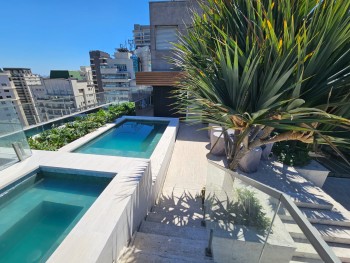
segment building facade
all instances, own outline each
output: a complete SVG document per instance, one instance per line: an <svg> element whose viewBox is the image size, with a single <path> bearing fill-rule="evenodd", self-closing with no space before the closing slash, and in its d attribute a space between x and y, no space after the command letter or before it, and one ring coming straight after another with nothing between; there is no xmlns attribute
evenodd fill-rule
<svg viewBox="0 0 350 263"><path fill-rule="evenodd" d="M144 47L146 46L150 47L151 40L150 39L151 34L149 25L146 25L134 24L133 37L135 48L136 49L140 47Z"/></svg>
<svg viewBox="0 0 350 263"><path fill-rule="evenodd" d="M24 126L28 126L28 122L23 109L21 106L20 99L17 92L15 84L12 80L10 72L0 71L0 100L3 100L0 105L1 109L0 110L0 120L15 120L19 119L23 127ZM10 101L15 108L15 111L6 106Z"/></svg>
<svg viewBox="0 0 350 263"><path fill-rule="evenodd" d="M168 58L173 56L172 50L173 44L177 42L179 33L186 34L187 29L192 23L191 10L200 10L196 0L190 0L186 1L171 1L149 2L150 17L151 51L152 72L138 72L136 75L136 81L137 85L148 85L153 86L153 93L154 115L162 117L165 116L171 116L178 117L182 115L176 113L172 106L176 101L173 94L177 78L181 76L181 72L168 62Z"/></svg>
<svg viewBox="0 0 350 263"><path fill-rule="evenodd" d="M109 54L105 52L97 50L94 50L89 52L90 58L90 63L92 74L93 85L96 93L105 91L103 89L102 83L101 72L101 66L106 66L107 62L108 61L106 60L111 58Z"/></svg>
<svg viewBox="0 0 350 263"><path fill-rule="evenodd" d="M41 122L78 112L86 109L97 104L97 101L95 91L93 87L88 85L86 81L70 78L66 79L60 78L55 79L42 79L42 85L34 85L30 87L35 101Z"/></svg>
<svg viewBox="0 0 350 263"><path fill-rule="evenodd" d="M41 80L39 75L33 74L29 68L4 68L3 71L8 71L13 82L22 108L24 113L27 120L28 125L34 125L41 121L38 118L38 113L34 105L33 97L31 93L30 86L35 85L41 85Z"/></svg>

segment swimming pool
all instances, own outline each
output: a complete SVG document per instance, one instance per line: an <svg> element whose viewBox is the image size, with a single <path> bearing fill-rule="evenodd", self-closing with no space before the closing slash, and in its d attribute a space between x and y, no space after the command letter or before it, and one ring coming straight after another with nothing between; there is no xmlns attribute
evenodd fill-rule
<svg viewBox="0 0 350 263"><path fill-rule="evenodd" d="M102 192L112 179L101 177L52 172L46 172L39 171L26 176L14 183L0 190L0 262L43 262L51 255L94 202Z"/></svg>
<svg viewBox="0 0 350 263"><path fill-rule="evenodd" d="M156 146L168 125L169 121L139 120L129 120L127 119L121 123L75 150L73 152L88 154L106 155L130 157L143 158L150 158Z"/></svg>

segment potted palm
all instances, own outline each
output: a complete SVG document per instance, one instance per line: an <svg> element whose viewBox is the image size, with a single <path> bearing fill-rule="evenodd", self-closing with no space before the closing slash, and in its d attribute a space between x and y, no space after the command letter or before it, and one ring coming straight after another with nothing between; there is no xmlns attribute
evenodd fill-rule
<svg viewBox="0 0 350 263"><path fill-rule="evenodd" d="M350 110L350 66L349 1L286 0L282 1L220 0L208 0L201 3L202 13L193 13L193 25L175 46L175 55L174 64L186 72L178 84L176 95L179 101L177 107L180 112L192 111L188 121L211 123L223 127L225 139L226 151L230 169L235 170L239 167L240 161L248 156L256 148L283 141L298 141L309 144L328 144L341 155L335 145L348 145L349 141L343 134L350 128L349 114ZM235 129L234 136L228 136L228 129ZM272 134L276 129L280 130L277 135ZM257 167L249 167L253 172Z"/></svg>

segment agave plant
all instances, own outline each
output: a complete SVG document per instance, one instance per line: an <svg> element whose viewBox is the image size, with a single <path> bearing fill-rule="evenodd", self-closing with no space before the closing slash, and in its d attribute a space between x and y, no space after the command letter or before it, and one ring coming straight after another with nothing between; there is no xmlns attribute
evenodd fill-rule
<svg viewBox="0 0 350 263"><path fill-rule="evenodd" d="M205 122L221 125L224 129L227 155L230 169L236 169L240 159L254 148L278 141L296 140L306 143L328 144L338 151L335 145L349 146L349 141L346 135L350 126L349 116L350 108L350 18L349 13L350 1L294 0L207 0L200 4L202 11L193 13L193 25L186 34L180 36L180 41L175 47L173 63L185 72L178 84L176 95L179 100L177 105L179 112L188 113L190 121ZM228 136L227 129L235 129L235 135L233 139ZM279 130L278 135L272 136L273 130Z"/></svg>

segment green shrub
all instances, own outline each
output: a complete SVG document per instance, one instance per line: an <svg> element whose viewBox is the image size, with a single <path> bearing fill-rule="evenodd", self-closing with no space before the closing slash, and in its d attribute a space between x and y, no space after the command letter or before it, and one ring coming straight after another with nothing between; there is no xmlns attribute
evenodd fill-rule
<svg viewBox="0 0 350 263"><path fill-rule="evenodd" d="M307 144L297 141L283 141L274 144L272 151L279 161L287 165L294 166L304 166L310 163L311 159L309 155L308 154L309 150L308 149Z"/></svg>
<svg viewBox="0 0 350 263"><path fill-rule="evenodd" d="M61 127L53 127L52 129L45 131L34 137L27 138L31 149L42 150L55 151L67 144L101 127L107 123L112 122L116 119L124 115L135 115L135 104L130 102L117 105L113 105L109 107L105 110L101 109L95 113L88 114L87 116L82 117L78 117L72 122L70 122Z"/></svg>

